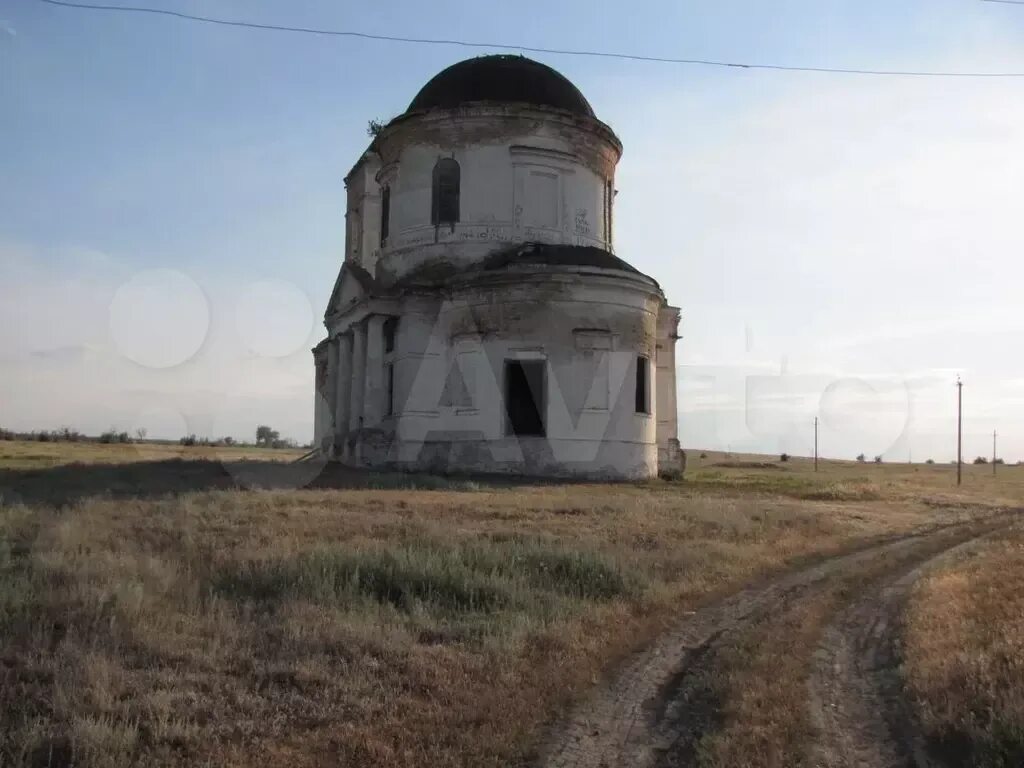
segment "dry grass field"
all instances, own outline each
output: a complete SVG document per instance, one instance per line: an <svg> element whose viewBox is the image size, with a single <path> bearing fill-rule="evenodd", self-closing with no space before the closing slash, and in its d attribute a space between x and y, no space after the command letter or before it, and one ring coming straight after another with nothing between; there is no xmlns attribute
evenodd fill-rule
<svg viewBox="0 0 1024 768"><path fill-rule="evenodd" d="M1006 768L1024 765L1024 527L1018 525L1007 535L985 541L965 557L918 582L906 615L904 675L924 729L941 751L956 756L957 764Z"/></svg>
<svg viewBox="0 0 1024 768"><path fill-rule="evenodd" d="M958 491L949 466L863 465L827 461L816 474L808 461L692 454L686 482L607 485L520 484L357 473L331 468L307 485L303 465L258 462L281 452L214 453L225 449L0 443L0 765L191 765L502 766L529 761L545 727L618 661L653 638L674 618L751 580L888 536L963 518L980 508L1020 504L1024 494L1024 468L1004 467L996 479L972 466Z"/></svg>

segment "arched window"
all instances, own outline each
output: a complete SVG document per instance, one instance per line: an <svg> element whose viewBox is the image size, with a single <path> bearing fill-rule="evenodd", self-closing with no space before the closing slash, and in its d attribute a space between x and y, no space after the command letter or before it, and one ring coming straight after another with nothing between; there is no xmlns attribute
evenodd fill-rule
<svg viewBox="0 0 1024 768"><path fill-rule="evenodd" d="M460 205L460 165L452 158L441 158L436 163L433 170L432 201L432 224L438 226L445 224L453 225L459 221Z"/></svg>

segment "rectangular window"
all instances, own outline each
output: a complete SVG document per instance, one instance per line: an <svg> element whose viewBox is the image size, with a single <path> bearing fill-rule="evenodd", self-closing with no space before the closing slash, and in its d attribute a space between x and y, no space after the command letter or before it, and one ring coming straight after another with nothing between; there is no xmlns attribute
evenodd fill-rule
<svg viewBox="0 0 1024 768"><path fill-rule="evenodd" d="M636 371L635 408L637 413L650 414L649 384L649 358L641 356L637 358Z"/></svg>
<svg viewBox="0 0 1024 768"><path fill-rule="evenodd" d="M394 364L388 364L385 368L386 391L387 393L385 415L390 416L394 414L394 397L395 391L394 368Z"/></svg>
<svg viewBox="0 0 1024 768"><path fill-rule="evenodd" d="M390 205L390 188L386 186L382 189L381 207L381 227L380 244L382 248L386 245L388 239L389 231Z"/></svg>
<svg viewBox="0 0 1024 768"><path fill-rule="evenodd" d="M505 406L507 421L507 432L512 435L521 436L545 436L544 404L544 361L524 360L506 360L505 365Z"/></svg>

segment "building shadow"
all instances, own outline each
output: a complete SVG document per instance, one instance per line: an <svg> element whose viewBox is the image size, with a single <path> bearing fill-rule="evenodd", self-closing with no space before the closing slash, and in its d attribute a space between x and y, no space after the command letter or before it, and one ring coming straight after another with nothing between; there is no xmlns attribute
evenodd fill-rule
<svg viewBox="0 0 1024 768"><path fill-rule="evenodd" d="M571 484L573 480L487 475L445 475L378 471L349 467L334 462L224 461L197 459L172 459L111 464L74 463L39 469L0 469L0 504L39 504L61 507L89 498L150 499L203 491L251 489L297 490L302 489L439 490L471 492L482 489Z"/></svg>

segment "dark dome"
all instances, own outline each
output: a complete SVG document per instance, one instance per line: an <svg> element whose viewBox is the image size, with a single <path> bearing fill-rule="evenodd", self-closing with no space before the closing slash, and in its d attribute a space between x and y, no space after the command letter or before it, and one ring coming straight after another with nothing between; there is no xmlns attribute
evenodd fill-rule
<svg viewBox="0 0 1024 768"><path fill-rule="evenodd" d="M521 103L557 108L588 117L595 117L593 109L579 90L565 77L550 67L522 56L506 55L489 55L462 61L447 68L432 78L419 92L409 106L408 111L437 108L452 109L472 102Z"/></svg>

